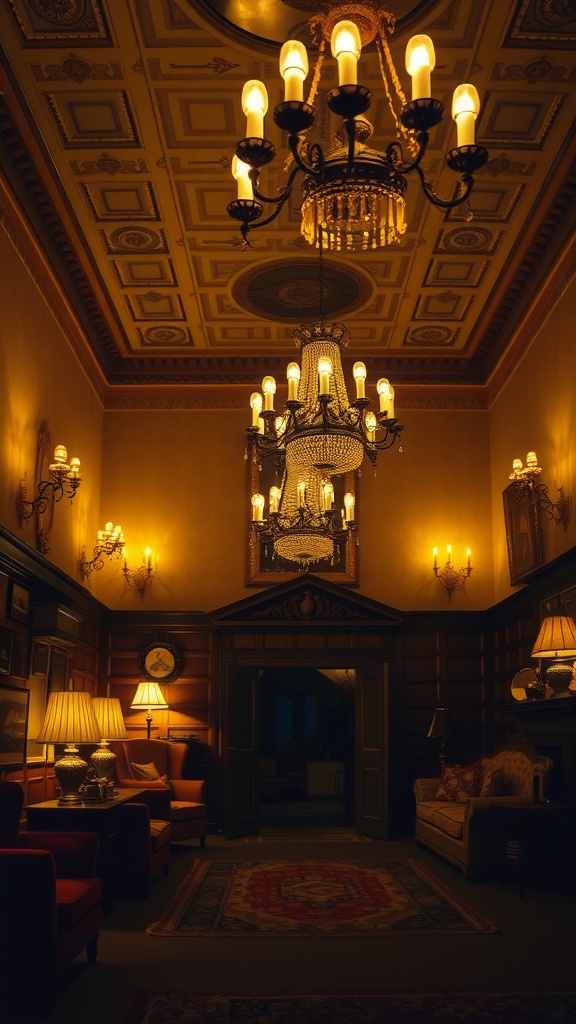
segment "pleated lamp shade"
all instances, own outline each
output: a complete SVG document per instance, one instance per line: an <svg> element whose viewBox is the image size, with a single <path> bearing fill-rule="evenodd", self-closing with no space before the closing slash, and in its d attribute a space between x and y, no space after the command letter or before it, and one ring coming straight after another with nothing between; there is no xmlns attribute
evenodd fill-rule
<svg viewBox="0 0 576 1024"><path fill-rule="evenodd" d="M41 730L36 742L56 744L66 743L66 748L63 757L54 763L54 770L61 792L59 804L77 804L81 802L79 790L86 776L89 764L78 756L76 744L89 743L98 743L101 737L100 728L91 705L91 696L89 692L68 690L50 694Z"/></svg>
<svg viewBox="0 0 576 1024"><path fill-rule="evenodd" d="M572 664L565 661L576 658L576 623L571 616L547 616L543 621L535 644L532 651L532 657L546 659L556 659L546 670L545 681L552 690L554 696L567 696L574 692L569 689L572 679Z"/></svg>
<svg viewBox="0 0 576 1024"><path fill-rule="evenodd" d="M98 748L91 754L91 762L97 778L112 783L116 781L116 754L108 748L108 740L126 739L128 736L122 714L119 698L101 697L92 699L92 706L100 728L100 742Z"/></svg>
<svg viewBox="0 0 576 1024"><path fill-rule="evenodd" d="M131 708L137 710L147 709L146 721L147 729L147 738L150 739L151 734L152 710L168 710L168 705L158 683L154 682L141 682L138 686L136 693L131 704Z"/></svg>

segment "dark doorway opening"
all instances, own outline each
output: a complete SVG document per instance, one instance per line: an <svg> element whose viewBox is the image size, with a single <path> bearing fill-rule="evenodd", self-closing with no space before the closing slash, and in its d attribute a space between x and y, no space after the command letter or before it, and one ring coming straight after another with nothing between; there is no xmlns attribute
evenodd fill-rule
<svg viewBox="0 0 576 1024"><path fill-rule="evenodd" d="M288 827L327 828L355 826L354 792L355 732L355 671L350 669L274 668L262 670L259 687L259 751L260 827Z"/></svg>

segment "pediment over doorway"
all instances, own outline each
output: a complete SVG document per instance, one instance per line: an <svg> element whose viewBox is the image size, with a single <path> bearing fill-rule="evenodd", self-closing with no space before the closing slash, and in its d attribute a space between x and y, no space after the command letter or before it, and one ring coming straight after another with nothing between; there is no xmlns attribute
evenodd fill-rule
<svg viewBox="0 0 576 1024"><path fill-rule="evenodd" d="M307 572L300 577L272 587L263 592L212 612L210 617L213 623L221 627L228 625L257 625L316 626L321 623L325 627L375 626L382 628L392 628L400 625L404 616L396 610L356 593L352 594L349 589L330 582Z"/></svg>

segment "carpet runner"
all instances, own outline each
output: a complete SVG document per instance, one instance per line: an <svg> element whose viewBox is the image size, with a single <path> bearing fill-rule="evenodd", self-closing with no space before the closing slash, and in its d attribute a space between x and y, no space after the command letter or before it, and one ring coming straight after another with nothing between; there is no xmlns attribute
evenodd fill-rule
<svg viewBox="0 0 576 1024"><path fill-rule="evenodd" d="M236 1024L477 1024L572 1024L576 1018L576 995L572 993L461 993L447 994L425 993L405 995L339 996L206 996L189 993L157 993L145 991L138 994L122 1024L221 1024L232 1021Z"/></svg>
<svg viewBox="0 0 576 1024"><path fill-rule="evenodd" d="M464 903L416 861L337 861L331 862L299 861L233 862L198 860L181 886L163 918L146 929L153 936L189 937L222 935L279 937L312 935L325 936L357 936L427 934L462 934L495 932L497 928Z"/></svg>

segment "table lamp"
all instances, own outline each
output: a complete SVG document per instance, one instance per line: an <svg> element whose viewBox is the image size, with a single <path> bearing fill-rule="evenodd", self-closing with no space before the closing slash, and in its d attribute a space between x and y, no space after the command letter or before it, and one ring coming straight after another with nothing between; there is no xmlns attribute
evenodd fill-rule
<svg viewBox="0 0 576 1024"><path fill-rule="evenodd" d="M539 633L531 654L532 658L549 659L554 659L545 671L545 682L553 690L553 696L570 696L574 693L569 688L572 678L572 664L576 656L576 623L571 616L548 616L543 619ZM572 659L567 661L562 659Z"/></svg>
<svg viewBox="0 0 576 1024"><path fill-rule="evenodd" d="M92 754L90 760L98 779L105 779L110 782L115 782L115 772L116 754L110 750L108 745L110 740L128 739L119 698L100 697L92 699L92 707L100 728L100 739L98 747Z"/></svg>
<svg viewBox="0 0 576 1024"><path fill-rule="evenodd" d="M154 682L140 682L131 705L132 709L140 710L147 709L146 721L147 727L147 739L150 739L152 718L151 710L167 710L169 706L165 700L162 692L158 683Z"/></svg>
<svg viewBox="0 0 576 1024"><path fill-rule="evenodd" d="M40 734L36 739L38 743L66 744L63 757L55 762L54 770L61 792L59 804L72 805L82 803L79 791L88 771L88 763L80 757L76 744L99 743L101 736L100 727L91 706L91 696L90 692L70 690L50 693Z"/></svg>
<svg viewBox="0 0 576 1024"><path fill-rule="evenodd" d="M445 752L446 744L449 733L449 709L441 707L434 710L432 721L426 737L440 740L440 747L439 760L441 765L445 762Z"/></svg>

